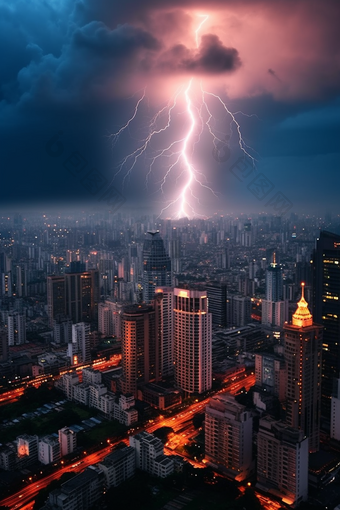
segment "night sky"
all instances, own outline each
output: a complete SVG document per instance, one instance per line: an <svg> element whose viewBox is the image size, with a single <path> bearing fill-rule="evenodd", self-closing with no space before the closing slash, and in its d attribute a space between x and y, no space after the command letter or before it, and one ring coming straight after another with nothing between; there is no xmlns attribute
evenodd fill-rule
<svg viewBox="0 0 340 510"><path fill-rule="evenodd" d="M45 0L0 1L0 40L2 57L0 61L1 209L58 206L105 206L123 210L152 210L158 214L167 207L162 216L203 215L220 212L318 213L339 212L340 168L340 2L336 0L217 0L209 2L178 0ZM191 188L186 191L185 208L180 206L180 196L189 178L181 150L188 135L186 151L195 174ZM136 159L130 157L122 167L122 159L142 146L152 130L159 131ZM240 127L247 156L240 148L238 130L221 102L232 112ZM135 117L118 137L113 136L135 113ZM188 99L194 119L189 118ZM177 157L178 162L164 178ZM202 96L202 90L214 95ZM210 130L215 134L215 148ZM163 157L155 158L164 149ZM170 117L170 126L164 129Z"/></svg>

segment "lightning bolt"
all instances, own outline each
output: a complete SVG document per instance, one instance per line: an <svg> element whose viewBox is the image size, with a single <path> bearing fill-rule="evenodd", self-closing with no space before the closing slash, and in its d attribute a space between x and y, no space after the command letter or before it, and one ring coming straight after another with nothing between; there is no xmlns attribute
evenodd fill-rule
<svg viewBox="0 0 340 510"><path fill-rule="evenodd" d="M167 192L166 188L171 179L171 174L177 170L176 187L181 181L181 187L177 197L168 201L161 211L159 217L170 208L177 210L176 217L204 216L195 210L193 203L201 203L196 195L195 188L202 188L217 196L213 189L208 185L206 176L195 167L192 160L195 147L199 142L205 127L212 138L213 144L217 151L220 143L224 144L225 133L220 132L213 126L214 118L208 101L214 101L218 103L230 118L230 138L234 127L238 144L245 157L250 159L255 167L256 160L252 155L252 150L246 143L243 138L240 124L236 118L236 114L244 112L231 112L219 95L204 89L201 80L199 88L199 94L195 93L193 85L194 80L192 76L186 86L180 86L170 100L156 112L149 122L149 133L137 143L137 148L123 158L116 167L115 177L120 173L124 172L123 185L131 173L139 159L143 157L149 159L146 177L146 188L153 173L155 165L159 163L160 168L164 160L168 162L161 178L158 182L159 186L155 193L160 192L165 196ZM175 139L170 143L164 145L162 135L172 128L173 118L184 114L187 118L188 126L185 135ZM130 126L137 117L141 104L147 95L145 87L135 106L132 115L122 127L110 136L113 148L123 133L129 130ZM199 35L202 27L210 16L201 14L202 21L198 25L195 31L196 49L200 47ZM180 110L183 101L185 106L184 112ZM160 172L159 167L156 172Z"/></svg>

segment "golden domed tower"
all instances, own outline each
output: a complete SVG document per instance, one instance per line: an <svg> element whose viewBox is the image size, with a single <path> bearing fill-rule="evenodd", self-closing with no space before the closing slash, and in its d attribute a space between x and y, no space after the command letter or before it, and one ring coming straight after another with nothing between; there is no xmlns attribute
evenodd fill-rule
<svg viewBox="0 0 340 510"><path fill-rule="evenodd" d="M285 324L284 328L286 369L287 373L286 396L287 416L286 420L291 426L302 430L309 439L309 451L314 452L319 450L319 434L320 424L322 352L322 326L313 323L313 318L304 296L304 283L301 283L302 293L301 298L297 305L297 310L293 315L291 324Z"/></svg>

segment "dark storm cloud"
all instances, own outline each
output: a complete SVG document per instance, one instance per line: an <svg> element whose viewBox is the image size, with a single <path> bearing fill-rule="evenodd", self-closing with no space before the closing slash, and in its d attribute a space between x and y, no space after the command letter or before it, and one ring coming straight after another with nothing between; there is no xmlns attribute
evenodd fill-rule
<svg viewBox="0 0 340 510"><path fill-rule="evenodd" d="M203 74L216 74L233 71L239 67L241 63L237 50L233 48L229 48L225 47L217 36L212 34L202 35L200 47L198 51L194 51L181 44L175 45L167 52L160 56L157 67L163 71L172 72L185 72Z"/></svg>
<svg viewBox="0 0 340 510"><path fill-rule="evenodd" d="M257 114L262 121L247 135L252 143L254 135L261 139L256 147L262 157L288 154L297 158L287 168L287 182L298 182L300 161L306 156L337 154L339 131L338 103L333 99L340 94L340 40L338 33L339 1L335 0L321 2L305 0L211 0L124 0L12 0L0 6L0 44L3 50L0 62L0 126L2 166L0 200L29 200L68 197L75 200L82 190L57 160L53 166L44 151L45 142L60 129L64 131L65 158L76 148L85 159L111 174L116 163L131 147L116 146L107 163L102 144L97 151L97 142L101 143L106 133L124 124L134 110L137 95L126 101L121 100L143 88L146 80L165 73L165 85L172 74L205 75L218 76L216 82L219 90L228 91L230 110ZM220 39L214 34L202 36L200 46L196 50L193 32L199 14L208 11L216 14L216 24L220 24ZM146 106L135 136L140 138L148 118ZM139 196L144 183L135 184L131 179L131 193ZM240 77L234 88L237 92L231 102L231 79ZM207 168L211 161L211 146L207 150ZM250 119L242 118L243 128ZM306 181L306 175L301 175L301 181ZM265 60L268 51L271 59Z"/></svg>
<svg viewBox="0 0 340 510"><path fill-rule="evenodd" d="M105 57L124 58L131 57L132 54L140 49L157 50L161 49L161 44L154 36L138 27L133 27L126 24L122 26L118 26L116 30L110 30L101 22L94 21L83 27L76 30L73 37L74 45L80 48L84 48L92 52L101 58Z"/></svg>

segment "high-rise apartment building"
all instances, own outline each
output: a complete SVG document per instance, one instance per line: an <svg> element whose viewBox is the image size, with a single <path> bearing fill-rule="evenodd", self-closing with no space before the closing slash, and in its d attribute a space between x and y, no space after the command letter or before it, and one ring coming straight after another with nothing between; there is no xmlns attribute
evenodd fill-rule
<svg viewBox="0 0 340 510"><path fill-rule="evenodd" d="M263 491L271 493L276 496L281 497L283 502L290 505L294 508L298 506L302 501L306 501L308 496L308 438L305 437L303 431L295 429L286 424L272 419L268 416L261 419L257 439L257 487Z"/></svg>
<svg viewBox="0 0 340 510"><path fill-rule="evenodd" d="M212 332L211 315L208 311L207 291L174 288L174 351L175 373L175 385L187 393L201 393L211 389L212 381Z"/></svg>
<svg viewBox="0 0 340 510"><path fill-rule="evenodd" d="M155 289L157 287L168 287L172 285L171 265L171 261L165 250L163 241L158 231L154 232L149 232L143 246L143 299L146 303L150 303L154 299Z"/></svg>
<svg viewBox="0 0 340 510"><path fill-rule="evenodd" d="M173 315L174 289L171 287L156 287L156 293L154 302L156 315L156 330L159 344L160 354L160 370L162 377L173 376L174 368L173 330Z"/></svg>
<svg viewBox="0 0 340 510"><path fill-rule="evenodd" d="M69 358L72 365L76 365L80 363L85 363L91 361L90 338L90 328L89 324L82 322L83 323L73 324L72 327L72 341L68 345L68 349L67 354Z"/></svg>
<svg viewBox="0 0 340 510"><path fill-rule="evenodd" d="M121 321L122 333L122 366L123 370L122 385L122 390L124 394L131 393L137 397L137 385L143 383L160 379L160 352L158 339L156 334L155 311L153 307L149 305L133 305L125 308Z"/></svg>
<svg viewBox="0 0 340 510"><path fill-rule="evenodd" d="M287 378L286 387L286 402L287 412L286 421L291 427L302 430L304 434L309 440L309 452L316 452L319 448L321 397L322 343L322 326L314 324L312 315L304 298L304 283L302 283L302 295L292 319L292 323L284 325L284 354Z"/></svg>
<svg viewBox="0 0 340 510"><path fill-rule="evenodd" d="M330 416L331 406L331 397L337 380L340 376L340 266L340 236L326 231L321 231L313 255L312 271L313 273L313 316L316 323L322 324L324 328L323 337L323 352L322 356L323 360L322 375L322 415L328 420Z"/></svg>
<svg viewBox="0 0 340 510"><path fill-rule="evenodd" d="M17 312L9 312L7 321L8 333L8 346L21 345L26 342L26 319L24 315Z"/></svg>
<svg viewBox="0 0 340 510"><path fill-rule="evenodd" d="M249 476L252 466L252 434L253 420L250 412L242 405L236 402L233 396L227 394L223 394L211 398L205 410L205 458L210 462L218 466L236 480L241 481Z"/></svg>

